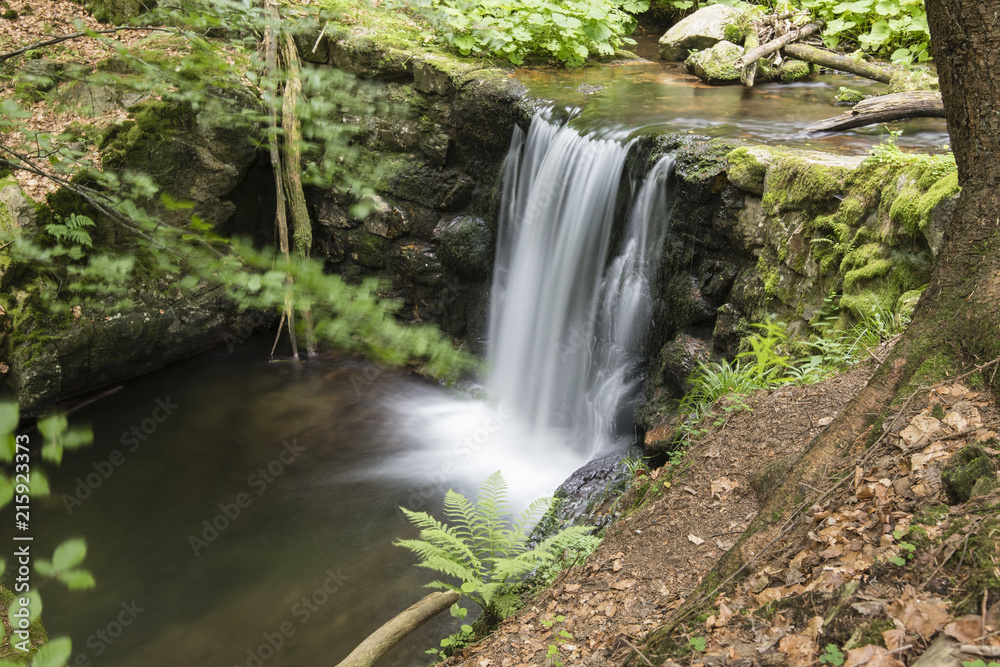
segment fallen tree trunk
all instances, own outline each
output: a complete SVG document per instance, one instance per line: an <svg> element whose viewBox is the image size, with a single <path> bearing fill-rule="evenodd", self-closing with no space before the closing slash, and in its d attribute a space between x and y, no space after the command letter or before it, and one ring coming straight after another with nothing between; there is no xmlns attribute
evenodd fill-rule
<svg viewBox="0 0 1000 667"><path fill-rule="evenodd" d="M741 69L741 80L745 87L753 87L758 69L758 61L756 59ZM750 51L757 47L759 43L759 35L756 25L751 25L750 30L745 39L745 48Z"/></svg>
<svg viewBox="0 0 1000 667"><path fill-rule="evenodd" d="M822 26L822 22L816 22L805 25L801 28L781 36L753 49L749 50L739 59L734 64L738 70L750 64L783 48L790 43L818 32Z"/></svg>
<svg viewBox="0 0 1000 667"><path fill-rule="evenodd" d="M368 637L343 660L335 667L370 667L399 641L439 613L458 602L460 595L453 591L431 593L384 624Z"/></svg>
<svg viewBox="0 0 1000 667"><path fill-rule="evenodd" d="M867 125L883 123L918 117L945 117L944 109L940 93L931 91L913 91L915 92L898 93L875 97L860 102L847 113L812 124L803 130L807 133L845 130Z"/></svg>
<svg viewBox="0 0 1000 667"><path fill-rule="evenodd" d="M852 73L862 77L889 84L891 77L891 72L887 69L819 48L802 44L789 44L782 48L791 57L831 69Z"/></svg>

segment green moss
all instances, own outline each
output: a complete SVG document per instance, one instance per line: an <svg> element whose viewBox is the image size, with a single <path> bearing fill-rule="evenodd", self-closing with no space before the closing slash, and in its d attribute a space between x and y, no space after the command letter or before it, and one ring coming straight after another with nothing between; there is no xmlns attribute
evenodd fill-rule
<svg viewBox="0 0 1000 667"><path fill-rule="evenodd" d="M770 154L766 149L744 147L740 147L728 153L725 157L727 175L730 181L740 189L760 195L764 193L764 184L768 165L771 161Z"/></svg>
<svg viewBox="0 0 1000 667"><path fill-rule="evenodd" d="M35 620L29 627L30 648L28 652L21 651L11 646L11 639L18 640L12 635L8 619L9 608L15 599L15 594L0 583L0 617L5 631L3 640L0 644L0 660L6 660L22 664L29 664L37 652L38 648L48 641L48 636L40 618Z"/></svg>
<svg viewBox="0 0 1000 667"><path fill-rule="evenodd" d="M816 211L830 207L835 196L843 192L849 169L845 167L818 163L789 156L776 162L769 173L767 188L763 198L763 204L766 211L772 214L793 210Z"/></svg>
<svg viewBox="0 0 1000 667"><path fill-rule="evenodd" d="M732 23L725 26L724 31L724 39L729 42L740 45L742 45L745 38L745 34L742 27L737 23Z"/></svg>
<svg viewBox="0 0 1000 667"><path fill-rule="evenodd" d="M192 109L186 105L160 101L147 101L132 108L132 118L112 127L99 139L98 143L105 166L111 168L116 168L124 164L126 160L142 162L148 160L156 146L175 133L190 129L195 121L195 115Z"/></svg>
<svg viewBox="0 0 1000 667"><path fill-rule="evenodd" d="M859 91L844 87L839 87L838 92L834 100L837 105L842 105L844 106L857 104L865 99L865 95Z"/></svg>
<svg viewBox="0 0 1000 667"><path fill-rule="evenodd" d="M384 257L389 245L388 239L362 230L354 230L348 236L349 252L353 261L368 268L378 269L384 266Z"/></svg>
<svg viewBox="0 0 1000 667"><path fill-rule="evenodd" d="M812 74L812 66L808 63L803 61L792 59L784 60L778 70L779 77L782 82L789 83L797 81L806 78Z"/></svg>
<svg viewBox="0 0 1000 667"><path fill-rule="evenodd" d="M876 645L886 648L885 642L882 633L885 631L894 629L895 626L891 620L883 618L876 618L867 623L859 634L859 638L857 642L857 646Z"/></svg>

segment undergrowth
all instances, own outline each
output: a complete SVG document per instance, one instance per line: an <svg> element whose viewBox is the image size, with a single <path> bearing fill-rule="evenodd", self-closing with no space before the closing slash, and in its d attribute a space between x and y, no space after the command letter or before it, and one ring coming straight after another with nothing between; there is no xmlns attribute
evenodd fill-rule
<svg viewBox="0 0 1000 667"><path fill-rule="evenodd" d="M745 341L748 348L734 359L709 362L701 361L688 379L691 389L680 401L679 410L682 420L679 429L680 445L671 456L674 462L680 458L691 441L701 436L712 426L722 426L733 414L750 409L744 397L758 390L769 390L789 384L813 384L828 378L868 356L870 349L902 332L908 321L876 305L849 328L837 328L836 295L830 295L819 322L813 326L820 332L804 342L789 337L785 323L772 318L754 326L756 332Z"/></svg>

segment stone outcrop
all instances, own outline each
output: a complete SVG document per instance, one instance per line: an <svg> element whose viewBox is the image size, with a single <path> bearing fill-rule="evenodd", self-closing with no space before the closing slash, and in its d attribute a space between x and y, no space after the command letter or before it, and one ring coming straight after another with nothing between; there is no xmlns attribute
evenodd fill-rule
<svg viewBox="0 0 1000 667"><path fill-rule="evenodd" d="M659 40L660 57L666 60L677 61L685 60L691 50L707 50L724 39L726 26L735 22L742 12L742 8L736 8L721 4L715 4L703 8L684 18L669 29Z"/></svg>

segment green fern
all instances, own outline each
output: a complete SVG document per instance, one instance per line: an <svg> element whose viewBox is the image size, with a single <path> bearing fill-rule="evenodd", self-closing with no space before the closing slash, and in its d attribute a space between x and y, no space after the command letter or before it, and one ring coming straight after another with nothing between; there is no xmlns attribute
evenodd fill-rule
<svg viewBox="0 0 1000 667"><path fill-rule="evenodd" d="M50 224L46 225L46 230L57 242L61 243L64 241L89 248L93 247L93 241L87 229L95 226L95 222L86 216L75 214L70 215L68 220L64 220L65 224Z"/></svg>
<svg viewBox="0 0 1000 667"><path fill-rule="evenodd" d="M516 611L518 598L512 591L512 586L543 565L554 563L568 550L575 551L586 545L591 552L596 547L587 541L599 542L598 538L589 536L591 527L574 526L564 529L530 548L528 530L551 507L552 498L536 499L513 523L507 518L512 514L507 500L508 488L499 471L487 477L474 502L451 489L444 496L444 514L451 525L436 519L427 513L400 508L405 515L420 531L419 539L397 540L395 544L413 551L419 559L418 566L434 570L459 581L455 583L437 580L429 583L428 587L459 592L480 606L486 614L502 619Z"/></svg>

